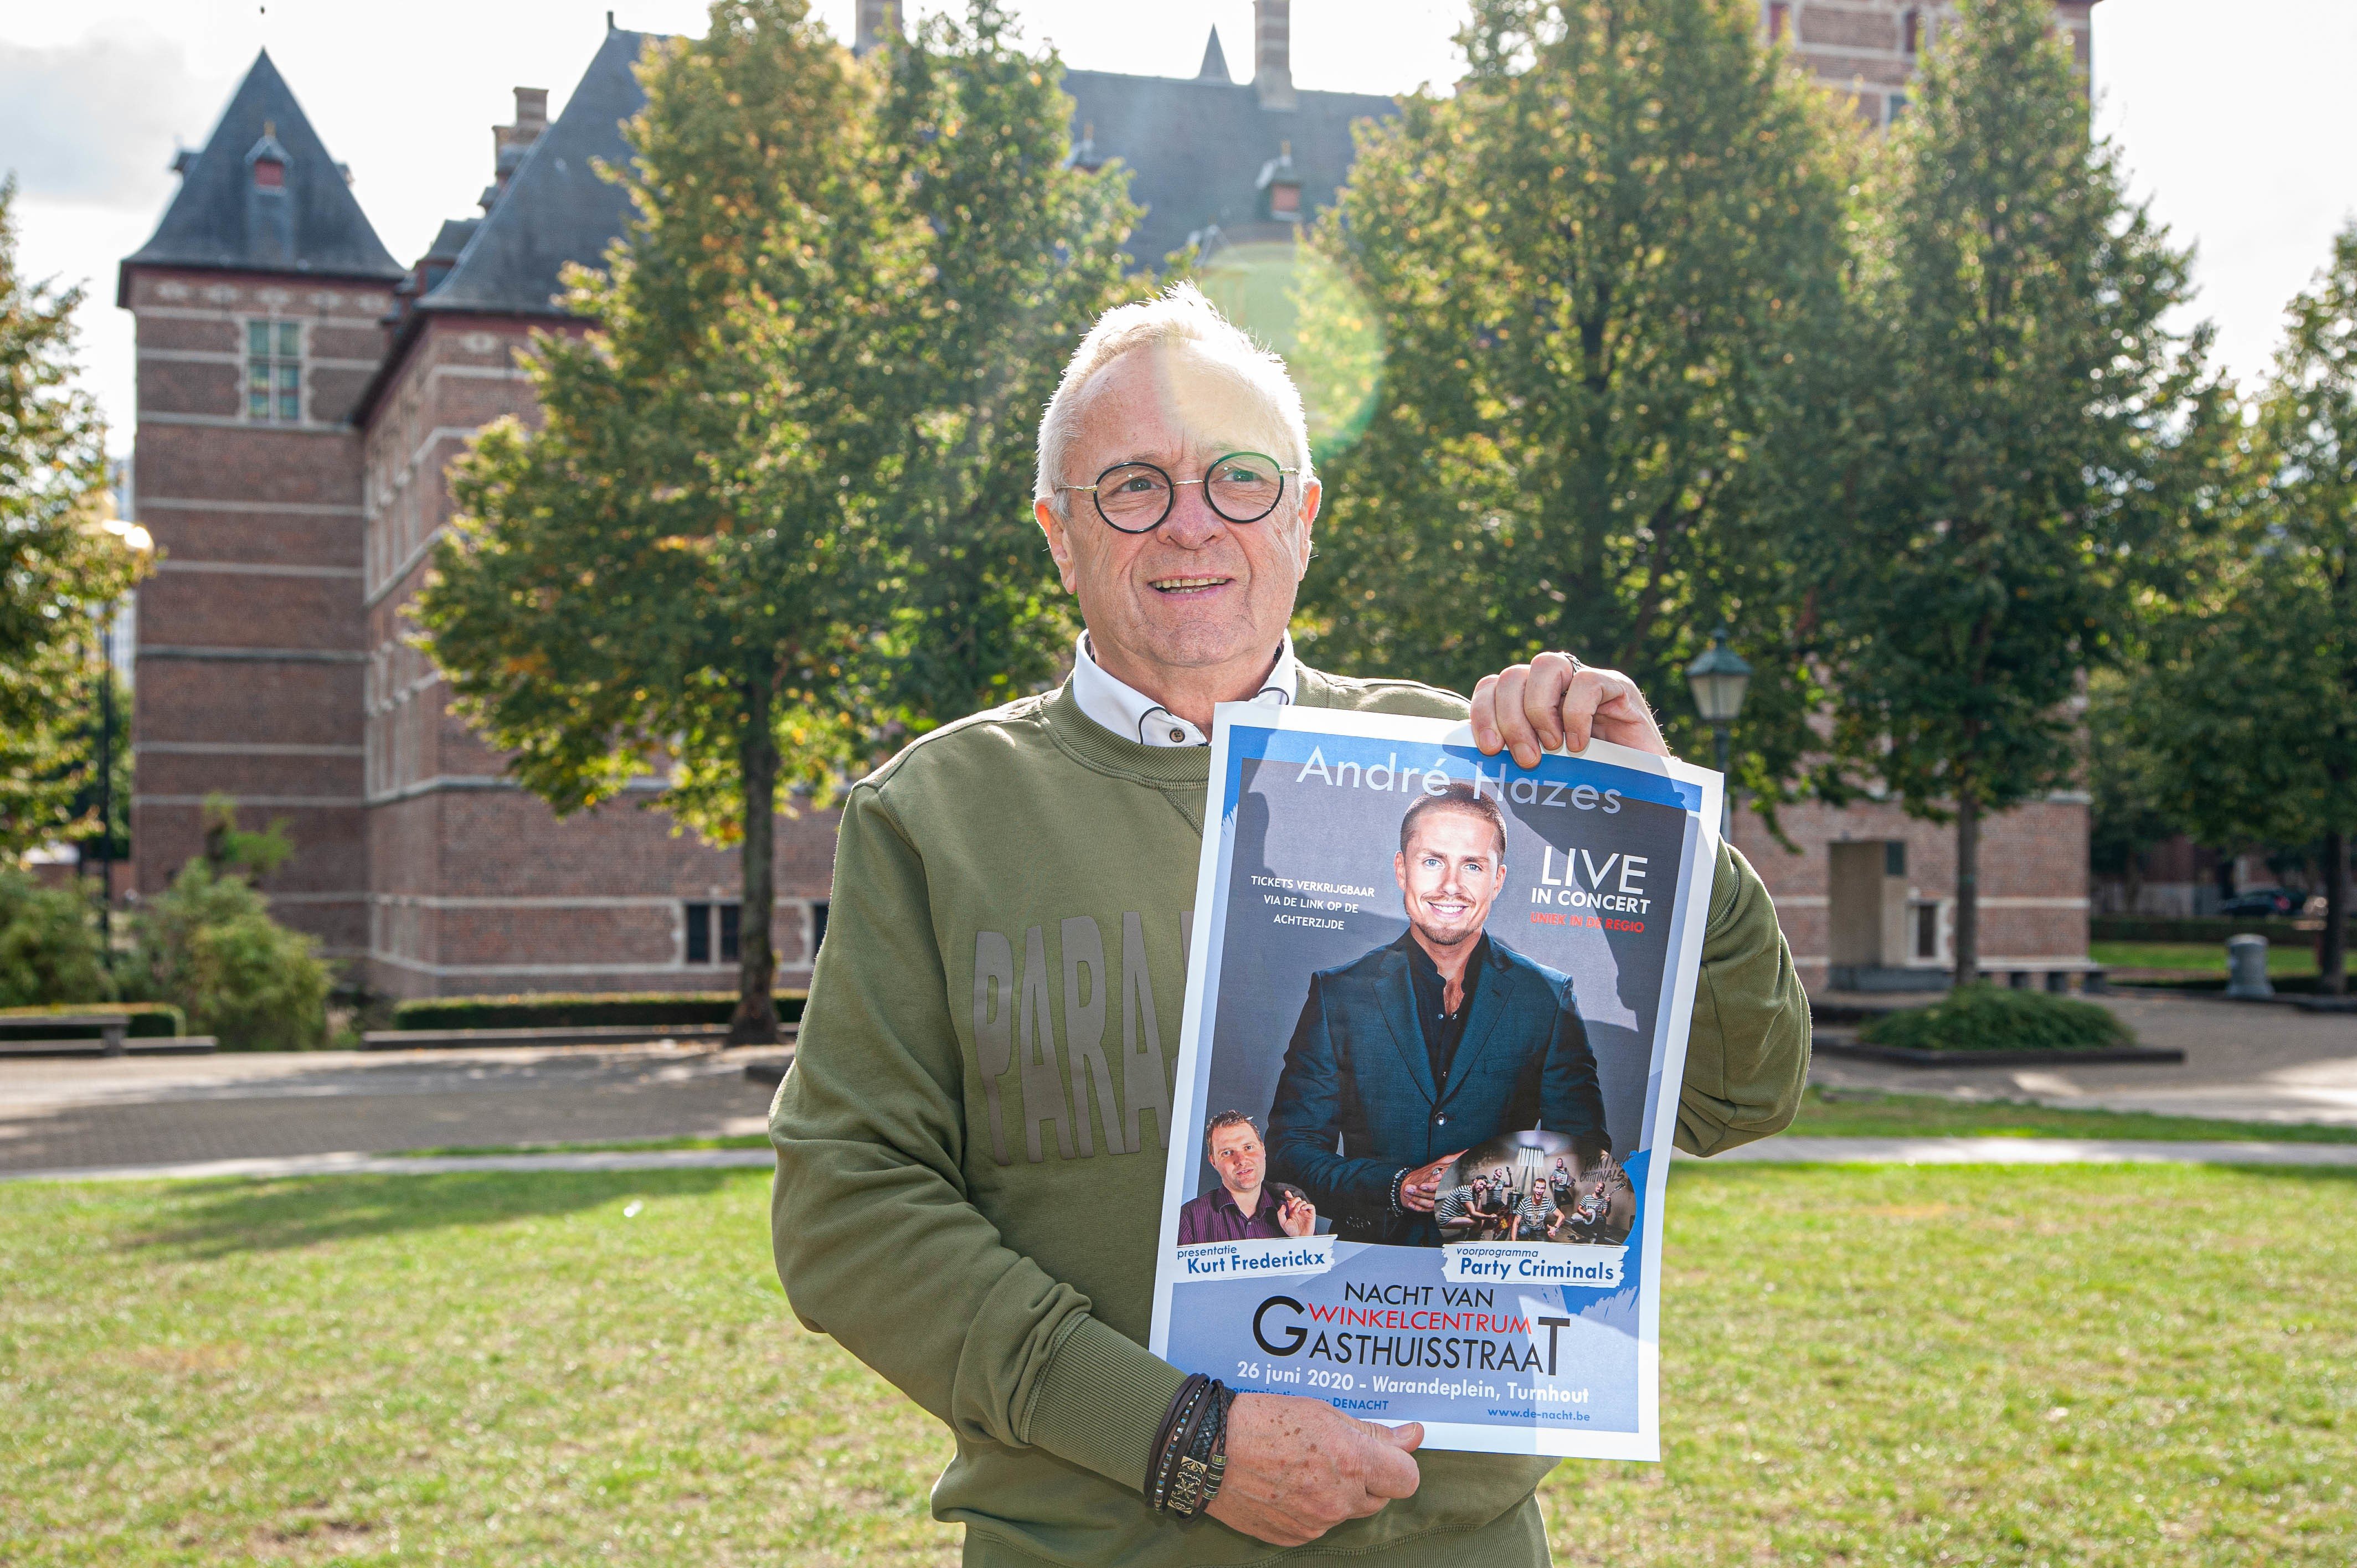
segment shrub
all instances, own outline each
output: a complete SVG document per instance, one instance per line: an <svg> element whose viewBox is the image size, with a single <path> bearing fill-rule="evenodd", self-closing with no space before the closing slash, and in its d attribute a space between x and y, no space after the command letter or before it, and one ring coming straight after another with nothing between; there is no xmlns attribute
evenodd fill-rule
<svg viewBox="0 0 2357 1568"><path fill-rule="evenodd" d="M59 1014L122 1014L129 1018L127 1036L133 1038L167 1038L185 1035L185 1018L179 1009L165 1003L108 1003L59 1004L41 1006L0 1009L0 1039L97 1039L103 1032L94 1026L60 1026L46 1021Z"/></svg>
<svg viewBox="0 0 2357 1568"><path fill-rule="evenodd" d="M136 916L139 957L136 971L142 988L183 1008L196 1031L215 1036L229 1049L307 1049L323 1044L330 974L317 954L315 940L288 929L270 918L264 899L239 876L219 876L204 860L191 860L167 891L148 900Z"/></svg>
<svg viewBox="0 0 2357 1568"><path fill-rule="evenodd" d="M1867 1043L1894 1047L1944 1050L2079 1050L2134 1044L2133 1035L2115 1015L2096 1004L1980 983L1960 988L1931 1006L1887 1014L1863 1027L1860 1037Z"/></svg>
<svg viewBox="0 0 2357 1568"><path fill-rule="evenodd" d="M585 1028L604 1026L726 1025L732 1018L737 996L733 993L546 993L414 1000L396 1004L393 1027L404 1030L508 1028ZM775 994L780 1022L799 1021L806 992L790 991Z"/></svg>
<svg viewBox="0 0 2357 1568"><path fill-rule="evenodd" d="M0 1007L98 1002L114 994L94 919L85 900L70 889L45 887L15 865L0 865Z"/></svg>

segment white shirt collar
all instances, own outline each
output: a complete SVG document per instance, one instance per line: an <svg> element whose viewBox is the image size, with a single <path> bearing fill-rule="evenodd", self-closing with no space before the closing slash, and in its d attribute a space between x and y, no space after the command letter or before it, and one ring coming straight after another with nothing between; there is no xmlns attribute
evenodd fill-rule
<svg viewBox="0 0 2357 1568"><path fill-rule="evenodd" d="M1094 660L1086 631L1077 640L1074 666L1071 681L1075 701L1088 718L1116 736L1155 747L1203 746L1210 739L1202 730L1109 673ZM1289 633L1284 638L1275 667L1251 702L1273 705L1289 704L1296 699L1299 669Z"/></svg>

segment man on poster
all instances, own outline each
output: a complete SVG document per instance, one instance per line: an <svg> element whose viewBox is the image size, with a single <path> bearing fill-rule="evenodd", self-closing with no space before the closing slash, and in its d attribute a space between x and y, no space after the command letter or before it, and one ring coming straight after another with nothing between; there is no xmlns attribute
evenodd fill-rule
<svg viewBox="0 0 2357 1568"><path fill-rule="evenodd" d="M1609 1148L1596 1065L1567 977L1492 940L1485 924L1505 880L1506 822L1495 801L1460 782L1418 798L1403 817L1394 868L1409 929L1351 963L1314 973L1284 1062L1270 1117L1271 1158L1277 1174L1302 1186L1347 1240L1438 1247L1443 1237L1433 1213L1443 1172L1465 1151L1506 1132L1540 1127L1570 1137L1584 1169Z"/></svg>
<svg viewBox="0 0 2357 1568"><path fill-rule="evenodd" d="M1313 1397L1238 1393L1211 1431L1224 1446L1224 1480L1191 1524L1178 1519L1156 1483L1195 1380L1147 1349L1168 1144L1172 1064L1201 846L1214 706L1238 701L1469 721L1478 747L1535 768L1543 750L1603 739L1666 756L1649 706L1630 677L1549 652L1481 681L1471 700L1408 681L1331 676L1297 660L1287 631L1320 502L1300 397L1282 365L1184 285L1102 317L1079 346L1040 424L1036 515L1085 626L1065 685L933 730L845 794L829 918L791 1069L771 1108L773 1255L791 1308L951 1427L956 1454L931 1493L934 1518L963 1524L965 1564L1242 1565L1310 1541L1372 1568L1529 1568L1548 1557L1535 1489L1550 1460L1415 1451L1423 1430L1363 1423ZM1740 854L1720 850L1700 971L1714 1003L1694 1024L1678 1115L1680 1144L1707 1154L1780 1131L1797 1107L1808 1057L1808 1010L1765 890Z"/></svg>
<svg viewBox="0 0 2357 1568"><path fill-rule="evenodd" d="M1294 1187L1265 1182L1266 1162L1265 1147L1250 1116L1232 1109L1213 1116L1206 1127L1205 1155L1220 1177L1220 1186L1182 1206L1178 1236L1179 1246L1250 1240L1311 1236L1315 1231L1318 1212L1306 1195Z"/></svg>

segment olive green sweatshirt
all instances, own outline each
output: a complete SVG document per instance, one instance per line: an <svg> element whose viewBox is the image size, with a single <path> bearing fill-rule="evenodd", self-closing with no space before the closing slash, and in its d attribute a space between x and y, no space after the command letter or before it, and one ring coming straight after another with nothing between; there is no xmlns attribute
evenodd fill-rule
<svg viewBox="0 0 2357 1568"><path fill-rule="evenodd" d="M976 715L928 735L851 790L842 820L829 920L791 1068L770 1112L778 1165L771 1212L776 1264L793 1308L951 1427L957 1454L931 1494L935 1517L966 1524L968 1563L1231 1564L1267 1561L1276 1550L1207 1519L1184 1525L1150 1512L1140 1498L1152 1440L1182 1374L1146 1350L1167 1149L1193 1136L1169 1122L1211 751L1147 748L1087 719L1067 689ZM1764 887L1731 848L1717 864L1676 1134L1679 1146L1706 1155L1781 1130L1796 1108L1809 1054L1808 1008ZM1420 1455L1420 1491L1323 1537L1317 1549L1362 1551L1479 1530L1523 1503L1554 1460L1439 1452ZM1464 699L1415 683L1341 680L1303 670L1301 705L1462 719Z"/></svg>

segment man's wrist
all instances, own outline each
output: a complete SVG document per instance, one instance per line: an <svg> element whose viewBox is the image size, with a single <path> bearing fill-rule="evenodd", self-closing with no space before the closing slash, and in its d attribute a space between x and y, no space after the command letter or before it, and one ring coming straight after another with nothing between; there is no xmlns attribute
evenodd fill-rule
<svg viewBox="0 0 2357 1568"><path fill-rule="evenodd" d="M1389 1213L1395 1218L1403 1216L1405 1212L1403 1202L1404 1187L1409 1176L1413 1174L1412 1169L1404 1167L1396 1173L1390 1183L1388 1199Z"/></svg>

